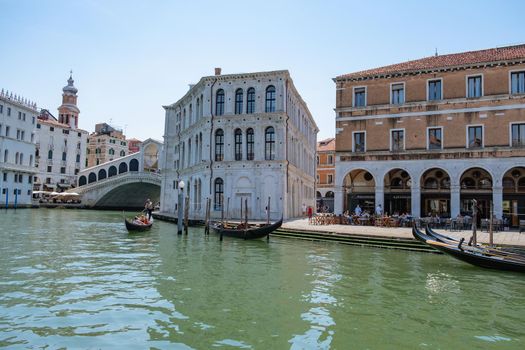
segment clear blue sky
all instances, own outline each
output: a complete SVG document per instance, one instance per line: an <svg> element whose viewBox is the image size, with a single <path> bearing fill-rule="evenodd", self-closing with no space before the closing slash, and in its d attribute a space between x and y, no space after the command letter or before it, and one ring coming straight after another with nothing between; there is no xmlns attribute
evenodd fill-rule
<svg viewBox="0 0 525 350"><path fill-rule="evenodd" d="M318 140L333 136L335 132L334 112L335 88L332 78L342 74L433 55L436 47L440 54L487 48L525 42L525 1L367 1L196 1L118 1L106 0L74 1L0 0L0 87L23 95L55 113L61 101L61 91L72 68L76 86L79 90L80 127L93 132L95 123L107 121L124 128L128 137L163 139L164 111L161 106L175 102L187 91L189 83L196 83L201 76L213 74L214 67L222 67L223 74L282 69L289 69L297 88L308 105L320 129Z"/></svg>

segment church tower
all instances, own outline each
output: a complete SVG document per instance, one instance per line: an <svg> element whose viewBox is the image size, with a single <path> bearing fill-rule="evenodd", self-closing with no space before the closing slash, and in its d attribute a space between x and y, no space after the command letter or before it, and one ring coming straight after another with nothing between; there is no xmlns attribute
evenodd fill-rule
<svg viewBox="0 0 525 350"><path fill-rule="evenodd" d="M78 90L73 85L74 81L72 77L72 72L70 72L70 76L68 80L68 85L63 88L62 101L62 105L58 109L59 113L59 117L58 122L69 125L73 129L78 129L78 116L80 111L77 106L77 94Z"/></svg>

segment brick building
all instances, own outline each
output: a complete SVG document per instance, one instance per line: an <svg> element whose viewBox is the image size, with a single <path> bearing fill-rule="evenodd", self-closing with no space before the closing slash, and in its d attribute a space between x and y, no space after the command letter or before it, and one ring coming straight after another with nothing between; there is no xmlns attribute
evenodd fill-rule
<svg viewBox="0 0 525 350"><path fill-rule="evenodd" d="M334 191L335 169L335 138L330 138L318 142L317 145L316 193L317 211L328 212L333 212L334 206Z"/></svg>
<svg viewBox="0 0 525 350"><path fill-rule="evenodd" d="M337 157L335 191L335 211L353 210L357 203L370 209L381 203L387 213L410 211L416 217L433 213L445 217L470 212L471 199L477 199L482 211L481 217L487 217L491 201L497 218L506 215L514 226L520 215L525 215L525 45L505 47L429 57L340 76L334 79L336 86L336 151Z"/></svg>

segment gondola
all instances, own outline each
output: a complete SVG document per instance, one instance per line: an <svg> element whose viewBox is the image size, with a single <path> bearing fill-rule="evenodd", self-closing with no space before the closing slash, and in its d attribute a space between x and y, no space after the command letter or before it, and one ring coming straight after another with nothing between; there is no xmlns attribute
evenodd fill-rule
<svg viewBox="0 0 525 350"><path fill-rule="evenodd" d="M223 229L221 222L215 222L210 224L210 229L214 232L220 235L231 237L246 239L257 239L262 238L268 236L272 232L277 229L282 225L283 219L281 218L280 220L272 224L253 225L237 224L239 225L228 223L230 224L225 224Z"/></svg>
<svg viewBox="0 0 525 350"><path fill-rule="evenodd" d="M141 231L145 231L151 229L152 225L153 225L153 221L151 221L151 219L149 224L141 224L143 225L135 224L131 221L133 220L125 219L125 225L127 230L131 232L134 231L134 232Z"/></svg>
<svg viewBox="0 0 525 350"><path fill-rule="evenodd" d="M471 247L476 250L477 249L483 250L489 253L502 255L516 258L521 259L525 259L523 252L519 252L515 249L509 248L494 247L478 244L474 246L466 245L468 246L462 246L467 249ZM455 238L444 235L436 232L432 229L426 225L425 231L427 235L440 242L455 245L459 244L460 240Z"/></svg>
<svg viewBox="0 0 525 350"><path fill-rule="evenodd" d="M463 246L463 240L460 240L457 245L441 242L434 238L421 232L414 225L412 229L413 236L418 240L424 242L428 245L438 250L455 258L479 267L520 272L525 272L525 258L507 255L477 247Z"/></svg>

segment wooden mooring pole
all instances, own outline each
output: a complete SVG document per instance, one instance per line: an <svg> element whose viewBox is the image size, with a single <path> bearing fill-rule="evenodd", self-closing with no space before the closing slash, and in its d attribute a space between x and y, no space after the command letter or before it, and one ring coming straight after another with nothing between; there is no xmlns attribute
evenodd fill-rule
<svg viewBox="0 0 525 350"><path fill-rule="evenodd" d="M209 233L210 209L210 198L206 198L206 203L205 220L205 235L208 235Z"/></svg>
<svg viewBox="0 0 525 350"><path fill-rule="evenodd" d="M224 206L223 195L221 195L221 224L220 241L224 240L223 239L224 221Z"/></svg>
<svg viewBox="0 0 525 350"><path fill-rule="evenodd" d="M184 213L184 233L187 234L188 232L189 214L189 196L186 196L185 200Z"/></svg>
<svg viewBox="0 0 525 350"><path fill-rule="evenodd" d="M493 204L491 200L490 205L490 214L489 231L489 244L492 248L493 244Z"/></svg>
<svg viewBox="0 0 525 350"><path fill-rule="evenodd" d="M269 225L270 219L270 201L271 197L269 195L267 205L267 225ZM269 233L266 238L267 238L267 241L269 241Z"/></svg>

